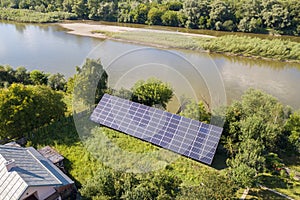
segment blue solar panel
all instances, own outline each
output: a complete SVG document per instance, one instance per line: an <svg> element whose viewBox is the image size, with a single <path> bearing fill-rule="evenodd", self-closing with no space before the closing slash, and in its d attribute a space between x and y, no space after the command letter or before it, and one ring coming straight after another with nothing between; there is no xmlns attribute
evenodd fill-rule
<svg viewBox="0 0 300 200"><path fill-rule="evenodd" d="M105 126L125 133L164 148L193 159L211 165L223 129L216 126L207 124L194 120L167 112L156 108L150 107L124 99L106 94L105 94L91 115L91 120Z"/></svg>

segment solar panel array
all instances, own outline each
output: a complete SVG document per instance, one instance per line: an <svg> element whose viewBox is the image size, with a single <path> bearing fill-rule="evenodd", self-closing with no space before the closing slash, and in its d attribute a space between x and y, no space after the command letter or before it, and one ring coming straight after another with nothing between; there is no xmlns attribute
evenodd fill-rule
<svg viewBox="0 0 300 200"><path fill-rule="evenodd" d="M105 94L102 98L90 117L91 120L105 126L122 132L164 148L193 159L211 165L223 128L207 124L158 109L117 97Z"/></svg>

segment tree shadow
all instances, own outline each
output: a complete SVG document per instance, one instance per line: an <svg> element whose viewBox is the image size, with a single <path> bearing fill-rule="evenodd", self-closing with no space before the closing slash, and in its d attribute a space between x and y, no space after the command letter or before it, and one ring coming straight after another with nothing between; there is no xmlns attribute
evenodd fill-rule
<svg viewBox="0 0 300 200"><path fill-rule="evenodd" d="M63 144L67 146L70 146L75 144L80 141L80 139L75 126L72 115L67 117L64 117L57 121L42 127L31 132L28 137L28 141L31 141L30 145L34 146L36 149L38 145L41 146L54 146L57 144Z"/></svg>
<svg viewBox="0 0 300 200"><path fill-rule="evenodd" d="M300 156L295 154L291 155L290 153L290 155L286 154L281 154L279 155L280 157L287 166L291 165L295 165L300 166Z"/></svg>
<svg viewBox="0 0 300 200"><path fill-rule="evenodd" d="M262 189L253 189L249 190L247 197L249 197L249 196L251 197L246 199L270 199L274 200L278 199L282 200L283 198L283 197L276 194L270 191ZM257 198L254 198L255 197Z"/></svg>
<svg viewBox="0 0 300 200"><path fill-rule="evenodd" d="M228 158L227 154L223 150L217 149L217 151L214 157L211 167L216 168L214 169L220 170L224 169L228 167L226 163L227 158Z"/></svg>
<svg viewBox="0 0 300 200"><path fill-rule="evenodd" d="M64 158L63 163L64 163L64 167L66 172L66 174L70 179L74 181L77 188L81 188L82 186L82 184L73 176L69 173L73 168L72 166L73 164L68 158Z"/></svg>
<svg viewBox="0 0 300 200"><path fill-rule="evenodd" d="M269 187L270 188L278 188L287 189L288 187L288 183L285 179L278 176L272 175L274 176L266 175L260 175L258 179L260 183L261 183L265 186Z"/></svg>

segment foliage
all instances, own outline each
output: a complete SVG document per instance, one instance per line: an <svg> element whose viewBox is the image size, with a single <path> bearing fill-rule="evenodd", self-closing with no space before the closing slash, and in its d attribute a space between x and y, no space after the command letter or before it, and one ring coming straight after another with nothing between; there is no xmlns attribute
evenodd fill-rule
<svg viewBox="0 0 300 200"><path fill-rule="evenodd" d="M45 74L45 73L38 70L34 70L30 72L30 79L33 84L38 85L47 85L48 81L48 78L49 74Z"/></svg>
<svg viewBox="0 0 300 200"><path fill-rule="evenodd" d="M8 66L0 66L0 87L7 87L13 83L21 83L25 85L47 85L53 89L54 90L66 91L66 85L67 83L63 75L59 73L53 74L44 73L44 72L37 70L29 71L24 67L19 67L15 70L11 67L7 65Z"/></svg>
<svg viewBox="0 0 300 200"><path fill-rule="evenodd" d="M16 81L16 77L14 75L15 72L14 71L10 66L0 66L0 86L3 87L8 85Z"/></svg>
<svg viewBox="0 0 300 200"><path fill-rule="evenodd" d="M24 67L19 67L15 70L14 75L14 76L16 80L16 82L21 83L25 85L31 84L30 75L27 71L28 70Z"/></svg>
<svg viewBox="0 0 300 200"><path fill-rule="evenodd" d="M208 200L230 199L234 196L236 191L236 187L234 183L226 176L213 171L214 172L206 172L206 176L204 176L199 186L185 186L181 188L180 196L179 194L176 199L181 200L199 199Z"/></svg>
<svg viewBox="0 0 300 200"><path fill-rule="evenodd" d="M230 168L229 169L229 173L228 173L230 177L238 186L243 187L252 187L257 181L257 179L256 174L261 171L264 165L264 161L265 161L264 157L262 155L263 148L259 141L252 139L248 139L244 141L242 141L238 151L234 157L230 159L227 160L227 163Z"/></svg>
<svg viewBox="0 0 300 200"><path fill-rule="evenodd" d="M223 140L224 146L232 157L226 161L230 168L229 174L233 181L235 181L239 186L250 187L254 185L257 181L257 173L263 172L265 159L269 153L277 152L280 150L278 145L283 135L283 128L286 121L285 109L281 103L277 99L258 90L250 89L242 96L242 100L239 102L235 102L227 108L226 117L226 123L224 129L224 136Z"/></svg>
<svg viewBox="0 0 300 200"><path fill-rule="evenodd" d="M299 112L295 112L289 116L289 120L288 118L286 125L285 123L285 129L287 133L286 134L288 138L288 140L290 144L291 149L297 152L298 153L300 153L300 112L298 111Z"/></svg>
<svg viewBox="0 0 300 200"><path fill-rule="evenodd" d="M75 78L74 87L74 98L81 100L85 104L91 106L99 102L104 93L107 88L107 82L108 76L105 70L104 70L100 60L86 59L86 61L82 67L81 68L77 68L77 74L73 77Z"/></svg>
<svg viewBox="0 0 300 200"><path fill-rule="evenodd" d="M210 119L210 114L205 107L203 102L201 100L199 103L193 102L195 101L190 101L189 103L185 105L183 109L180 113L180 115L193 119L207 123L209 123Z"/></svg>
<svg viewBox="0 0 300 200"><path fill-rule="evenodd" d="M53 147L66 158L65 166L70 175L76 182L81 192L85 192L82 198L105 199L112 198L107 195L103 195L102 191L106 191L105 194L114 194L125 199L147 199L155 199L150 195L158 195L156 199L170 199L169 193L173 195L171 199L229 199L235 197L236 186L233 182L232 178L222 175L223 171L215 171L211 168L186 158L180 157L175 161L156 173L135 175L131 174L114 171L105 167L94 158L83 145L78 136L72 117L70 117L32 131L31 144L36 147L40 147L49 145ZM252 185L250 177L256 177L256 169L249 167L255 165L253 160L259 160L257 156L263 147L254 140L250 140L248 143L244 143L243 149L247 149L243 155L239 155L239 160L245 161L245 164L241 164L236 170L231 172L235 180L240 180L241 185ZM158 149L150 144L138 140L116 131L111 130L104 133L115 143L127 151L142 152ZM279 191L296 198L298 193L299 185L292 188L285 183L279 190ZM261 179L261 175L258 174L261 183L272 188L266 181ZM263 198L269 196L261 193L257 194L250 194ZM232 119L240 115L231 115ZM119 92L123 94L127 95L127 92ZM114 184L103 184L106 183L111 183L113 180ZM236 107L236 112L238 112L239 107ZM99 182L101 176L103 181ZM95 140L95 145L99 145ZM184 181L180 184L180 180ZM254 151L247 154L250 151ZM264 190L256 189L260 191Z"/></svg>
<svg viewBox="0 0 300 200"><path fill-rule="evenodd" d="M242 55L247 56L253 56L269 58L281 60L300 60L300 44L296 42L286 41L278 39L269 40L267 39L253 38L245 36L239 36L227 35L229 36L224 36L213 39L206 43L200 44L203 48L215 52L225 52Z"/></svg>
<svg viewBox="0 0 300 200"><path fill-rule="evenodd" d="M133 86L132 91L132 100L149 106L154 106L158 105L164 107L162 108L166 108L167 103L170 101L173 96L173 90L169 84L163 83L163 82L159 80L154 78L151 78L146 81L139 81Z"/></svg>
<svg viewBox="0 0 300 200"><path fill-rule="evenodd" d="M57 11L53 12L43 13L31 10L23 9L22 9L1 8L0 9L0 19L2 20L6 20L22 22L39 23L53 22L57 22L61 20L70 19L74 19L78 17L75 14Z"/></svg>
<svg viewBox="0 0 300 200"><path fill-rule="evenodd" d="M64 77L65 76L59 73L55 73L57 74L51 74L48 79L48 86L49 86L54 90L60 90L65 91L66 89L66 85L67 83Z"/></svg>
<svg viewBox="0 0 300 200"><path fill-rule="evenodd" d="M26 86L19 84L12 84L9 88L0 90L0 138L17 138L25 136L28 132L40 127L51 122L59 119L64 116L66 106L62 100L63 96L59 93L56 92L45 86Z"/></svg>
<svg viewBox="0 0 300 200"><path fill-rule="evenodd" d="M28 22L54 22L64 19L89 19L96 20L115 21L128 23L151 24L174 26L184 26L188 28L194 28L209 29L229 31L256 32L262 33L267 32L278 34L300 35L300 16L299 11L300 9L298 0L244 0L240 1L224 0L191 0L179 1L175 0L153 1L146 1L134 0L130 1L124 0L111 1L93 0L57 0L49 1L43 0L37 1L17 0L1 0L0 5L1 10L0 18L10 20Z"/></svg>
<svg viewBox="0 0 300 200"><path fill-rule="evenodd" d="M293 42L288 40L278 39L262 39L257 37L253 37L232 35L223 36L214 38L192 37L174 33L160 33L152 32L130 31L131 32L113 33L109 33L109 37L120 39L128 41L134 41L149 45L162 47L160 46L184 49L201 50L207 50L211 52L218 52L250 57L271 59L284 61L299 62L300 58L300 44L297 42Z"/></svg>
<svg viewBox="0 0 300 200"><path fill-rule="evenodd" d="M32 146L36 148L41 148L47 145L51 146L64 156L64 165L69 177L76 182L76 186L80 188L82 184L86 184L89 179L93 177L94 172L100 169L104 166L96 160L87 150L81 142L76 129L74 122L73 116L68 116L52 123L34 130L30 132L29 143L27 146ZM68 105L69 108L72 105Z"/></svg>
<svg viewBox="0 0 300 200"><path fill-rule="evenodd" d="M80 191L82 195L89 199L101 198L118 199L126 199L130 200L141 199L173 199L176 195L181 181L175 177L162 173L158 173L156 174L152 173L143 175L127 173L117 172L107 169L97 170L97 172L95 175Z"/></svg>
<svg viewBox="0 0 300 200"><path fill-rule="evenodd" d="M285 110L282 104L275 98L258 90L250 89L242 96L242 100L239 102L235 102L230 106L228 108L226 115L225 133L224 133L226 137L230 137L238 146L240 142L251 138L260 142L265 146L265 151L270 152L278 150L277 147L278 141L283 133L283 129L286 119ZM271 114L273 117L269 118Z"/></svg>
<svg viewBox="0 0 300 200"><path fill-rule="evenodd" d="M154 7L150 9L147 16L147 23L150 25L161 25L162 23L162 16L164 12L163 10L159 8Z"/></svg>

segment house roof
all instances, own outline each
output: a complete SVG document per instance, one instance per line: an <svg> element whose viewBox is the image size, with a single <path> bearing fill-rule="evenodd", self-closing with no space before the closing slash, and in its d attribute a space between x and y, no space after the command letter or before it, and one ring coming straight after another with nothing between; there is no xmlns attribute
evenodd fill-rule
<svg viewBox="0 0 300 200"><path fill-rule="evenodd" d="M0 145L0 199L4 200L17 199L21 197L28 187L35 186L50 186L57 187L75 183L61 171L52 163L44 157L36 150L32 147L25 148L19 147L15 147ZM13 167L8 170L6 166L8 161L13 161Z"/></svg>
<svg viewBox="0 0 300 200"><path fill-rule="evenodd" d="M63 156L59 154L59 153L49 146L46 146L42 148L37 151L43 156L48 159L53 163L55 164L63 160L64 158Z"/></svg>

